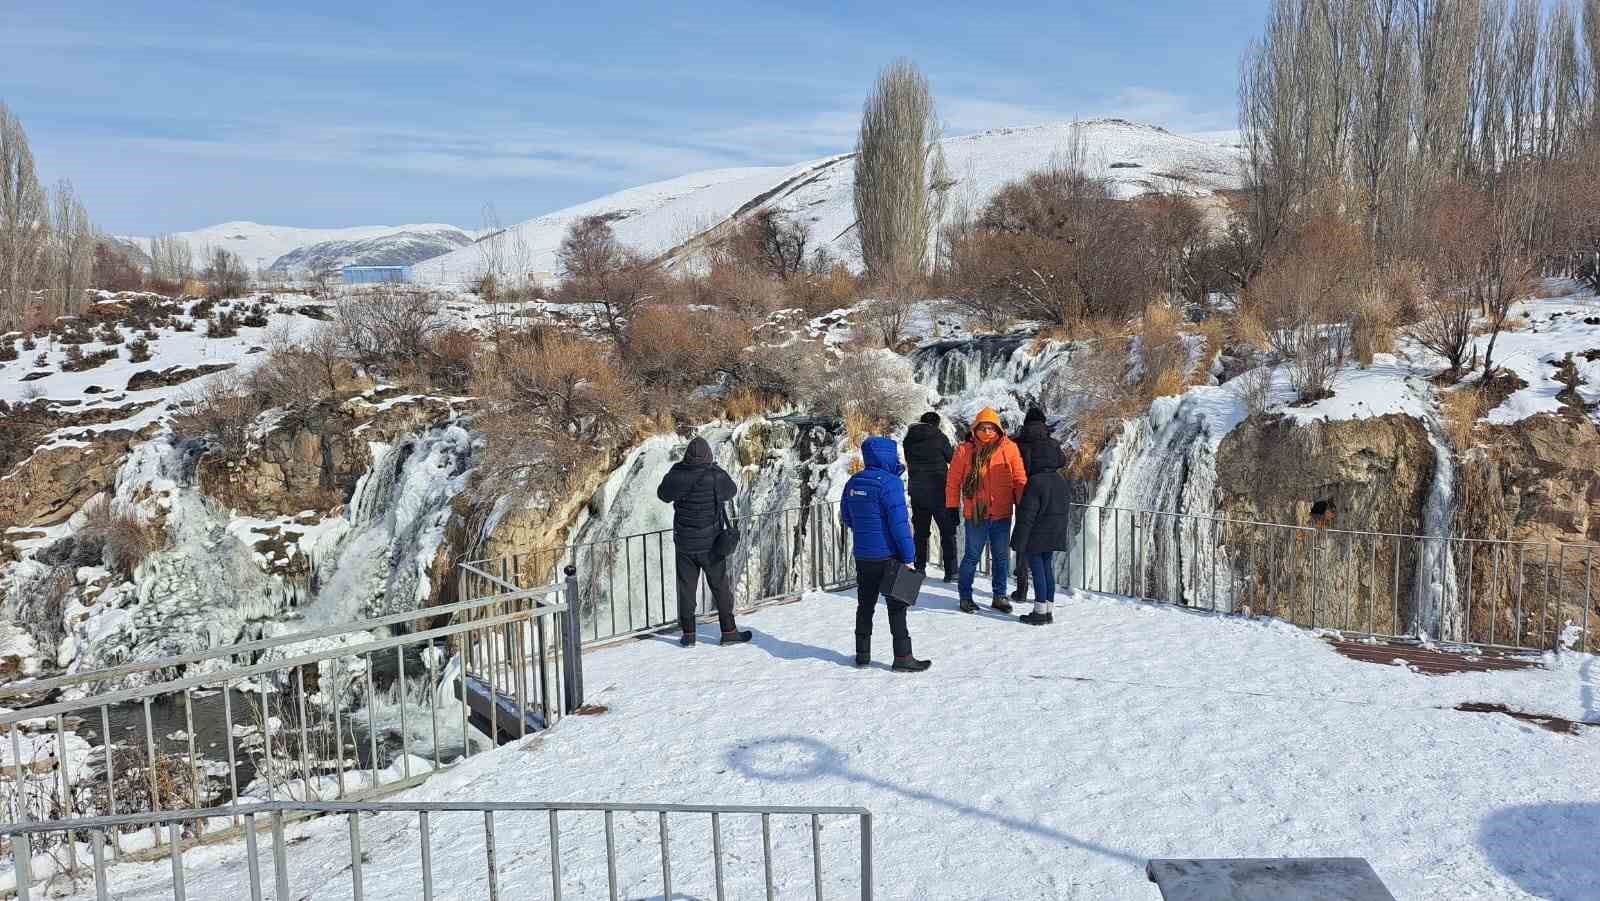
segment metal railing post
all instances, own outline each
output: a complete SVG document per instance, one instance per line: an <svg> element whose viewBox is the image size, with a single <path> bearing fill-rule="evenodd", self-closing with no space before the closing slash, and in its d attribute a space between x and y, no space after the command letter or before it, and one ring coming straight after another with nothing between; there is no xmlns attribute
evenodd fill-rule
<svg viewBox="0 0 1600 901"><path fill-rule="evenodd" d="M565 569L565 592L567 608L563 615L564 634L562 659L563 673L565 684L564 713L574 714L584 703L582 659L581 654L582 641L579 611L579 597L576 567L569 564Z"/></svg>

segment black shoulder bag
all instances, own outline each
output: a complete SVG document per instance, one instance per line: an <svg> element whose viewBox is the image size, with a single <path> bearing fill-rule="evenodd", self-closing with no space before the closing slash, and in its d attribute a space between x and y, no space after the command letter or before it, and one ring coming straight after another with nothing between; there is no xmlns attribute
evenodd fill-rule
<svg viewBox="0 0 1600 901"><path fill-rule="evenodd" d="M719 530L712 543L712 555L714 559L723 560L732 556L741 538L740 532L727 514L727 504L716 499L716 489L713 483L713 499L717 503L719 522ZM714 476L718 469L714 466L696 482L695 489L708 477Z"/></svg>

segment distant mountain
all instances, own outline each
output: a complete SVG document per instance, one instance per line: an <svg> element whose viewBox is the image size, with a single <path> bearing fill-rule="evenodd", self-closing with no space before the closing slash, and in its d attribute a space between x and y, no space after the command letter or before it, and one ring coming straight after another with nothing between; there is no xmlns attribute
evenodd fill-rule
<svg viewBox="0 0 1600 901"><path fill-rule="evenodd" d="M331 240L300 247L278 258L269 268L280 271L314 271L320 269L334 269L351 265L408 265L439 256L473 243L472 237L462 230L451 226L417 226L396 233L355 240Z"/></svg>
<svg viewBox="0 0 1600 901"><path fill-rule="evenodd" d="M280 259L304 248L335 242L360 243L382 238L396 238L395 251L402 254L414 241L417 247L432 246L436 255L470 242L473 238L465 231L452 225L435 223L394 226L364 226L334 229L276 226L236 220L174 235L191 245L197 266L205 252L212 247L223 247L239 255L249 268L277 269ZM149 241L148 237L126 237L119 240L134 243L148 253ZM341 260L337 253L325 258ZM388 261L374 257L379 263Z"/></svg>
<svg viewBox="0 0 1600 901"><path fill-rule="evenodd" d="M855 268L860 258L850 231L854 221L852 154L842 154L792 166L713 170L628 189L514 225L499 235L431 260L416 270L418 280L463 284L482 272L487 258L497 254L511 270L555 274L557 248L571 223L586 216L607 216L620 240L648 254L673 256L675 251L712 239L740 220L766 207L788 212L807 227L811 248L821 248ZM947 215L960 204L979 207L1005 183L1065 156L1076 137L1081 139L1086 167L1110 180L1122 197L1166 190L1203 199L1240 186L1240 155L1235 134L1219 133L1190 137L1115 118L994 130L942 141L950 175L954 178Z"/></svg>

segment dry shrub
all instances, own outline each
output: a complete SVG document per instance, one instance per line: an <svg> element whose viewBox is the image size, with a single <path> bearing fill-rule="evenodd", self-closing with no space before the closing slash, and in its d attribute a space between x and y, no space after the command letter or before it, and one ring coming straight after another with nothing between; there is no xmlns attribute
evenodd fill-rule
<svg viewBox="0 0 1600 901"><path fill-rule="evenodd" d="M1247 371L1232 380L1233 389L1244 405L1248 415L1256 415L1266 412L1270 404L1270 395L1274 366L1260 366Z"/></svg>
<svg viewBox="0 0 1600 901"><path fill-rule="evenodd" d="M853 408L845 411L843 422L848 440L847 447L859 447L865 439L873 434L873 422L861 411Z"/></svg>
<svg viewBox="0 0 1600 901"><path fill-rule="evenodd" d="M434 335L444 326L438 318L439 298L427 291L403 286L382 286L349 295L339 306L336 333L339 348L360 366L377 372L390 373L414 367L428 355Z"/></svg>
<svg viewBox="0 0 1600 901"><path fill-rule="evenodd" d="M1241 316L1253 321L1244 328L1264 335L1268 347L1282 359L1291 363L1291 381L1303 401L1327 396L1334 374L1347 358L1354 297L1374 276L1371 250L1360 227L1336 217L1326 216L1312 220L1282 252L1268 261L1263 271L1248 284L1241 301Z"/></svg>
<svg viewBox="0 0 1600 901"><path fill-rule="evenodd" d="M819 272L805 273L791 278L784 283L784 305L801 309L811 316L817 316L852 306L860 296L860 287L856 278L843 263L834 264Z"/></svg>
<svg viewBox="0 0 1600 901"><path fill-rule="evenodd" d="M1371 366L1377 353L1392 353L1395 348L1394 307L1379 285L1369 285L1358 292L1352 308L1350 330L1352 352L1361 367Z"/></svg>
<svg viewBox="0 0 1600 901"><path fill-rule="evenodd" d="M746 388L741 388L728 393L723 402L723 414L730 420L737 421L751 418L762 414L773 407L771 399L757 391Z"/></svg>
<svg viewBox="0 0 1600 901"><path fill-rule="evenodd" d="M761 209L740 223L722 249L729 261L738 268L784 282L803 273L807 262L807 248L808 234L806 228L789 213L771 209Z"/></svg>
<svg viewBox="0 0 1600 901"><path fill-rule="evenodd" d="M741 354L751 341L749 328L737 319L714 311L657 305L641 310L627 326L626 344L629 349L628 363L637 378L646 385L675 389L688 389L710 384L731 382L739 376Z"/></svg>
<svg viewBox="0 0 1600 901"><path fill-rule="evenodd" d="M536 328L520 334L503 336L493 352L481 359L474 381L474 392L484 403L476 423L490 445L479 473L480 496L489 501L505 496L527 499L561 493L588 467L609 465L612 453L636 434L640 409L638 387L624 376L612 351L597 342Z"/></svg>
<svg viewBox="0 0 1600 901"><path fill-rule="evenodd" d="M174 429L181 435L208 437L230 455L246 451L252 436L254 423L265 407L247 379L239 375L234 369L211 376L201 387L184 389L172 420Z"/></svg>
<svg viewBox="0 0 1600 901"><path fill-rule="evenodd" d="M816 412L833 413L847 417L854 412L876 433L882 433L912 421L923 412L926 402L924 389L910 381L909 365L901 358L885 351L845 354L826 376L821 395L809 398L809 406Z"/></svg>
<svg viewBox="0 0 1600 901"><path fill-rule="evenodd" d="M1474 446L1473 435L1476 422L1489 412L1488 398L1476 386L1463 386L1444 393L1441 403L1445 430L1453 446L1460 452Z"/></svg>
<svg viewBox="0 0 1600 901"><path fill-rule="evenodd" d="M88 502L82 510L86 520L80 534L83 539L98 542L102 545L102 560L109 570L124 580L131 579L135 571L146 556L166 546L167 538L164 528L157 524L145 522L134 509L127 505L118 503L102 494Z"/></svg>
<svg viewBox="0 0 1600 901"><path fill-rule="evenodd" d="M428 375L430 385L456 392L463 392L470 387L478 349L478 339L469 333L458 329L446 329L433 336L428 353Z"/></svg>
<svg viewBox="0 0 1600 901"><path fill-rule="evenodd" d="M774 277L756 269L720 261L713 264L710 271L699 285L699 293L705 302L713 303L748 321L757 321L782 305L783 283Z"/></svg>
<svg viewBox="0 0 1600 901"><path fill-rule="evenodd" d="M1148 397L1172 396L1182 392L1188 381L1189 361L1187 348L1178 330L1180 315L1175 307L1164 301L1158 301L1147 305L1142 323L1139 344L1142 366L1140 387Z"/></svg>

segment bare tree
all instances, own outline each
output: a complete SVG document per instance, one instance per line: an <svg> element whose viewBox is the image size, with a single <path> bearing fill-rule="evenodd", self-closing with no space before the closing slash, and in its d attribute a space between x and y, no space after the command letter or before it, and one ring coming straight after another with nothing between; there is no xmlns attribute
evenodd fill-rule
<svg viewBox="0 0 1600 901"><path fill-rule="evenodd" d="M602 328L625 356L629 345L628 324L633 316L657 298L661 285L661 275L655 263L636 252L621 245L607 221L602 216L583 218L573 223L558 250L558 259L565 277L560 291L565 299L596 304Z"/></svg>
<svg viewBox="0 0 1600 901"><path fill-rule="evenodd" d="M206 255L206 265L201 274L207 285L207 296L216 299L222 299L242 296L247 290L249 278L249 271L241 258L233 252L221 247L215 247L210 249Z"/></svg>
<svg viewBox="0 0 1600 901"><path fill-rule="evenodd" d="M910 60L898 60L884 70L864 105L856 149L853 192L857 235L868 276L882 283L905 284L925 273L933 210L928 181L929 156L938 137L934 103L927 80Z"/></svg>
<svg viewBox="0 0 1600 901"><path fill-rule="evenodd" d="M193 252L191 246L184 240L172 234L160 234L151 238L150 254L152 262L152 279L181 283L193 276Z"/></svg>
<svg viewBox="0 0 1600 901"><path fill-rule="evenodd" d="M52 285L60 291L65 312L76 313L80 305L81 295L90 282L93 272L96 237L86 209L75 194L71 182L64 179L57 184L52 195L52 210L51 223L53 228Z"/></svg>
<svg viewBox="0 0 1600 901"><path fill-rule="evenodd" d="M1397 203L1397 183L1403 183L1409 140L1407 117L1410 106L1411 65L1409 27L1401 9L1401 0L1375 0L1362 22L1359 53L1366 77L1356 93L1355 134L1355 162L1366 204L1366 225L1369 238L1378 246L1395 227L1394 220L1402 204Z"/></svg>
<svg viewBox="0 0 1600 901"><path fill-rule="evenodd" d="M20 121L4 104L0 102L0 327L10 328L19 323L24 315L29 295L46 265L49 234L49 222L46 196L39 183L27 138Z"/></svg>

